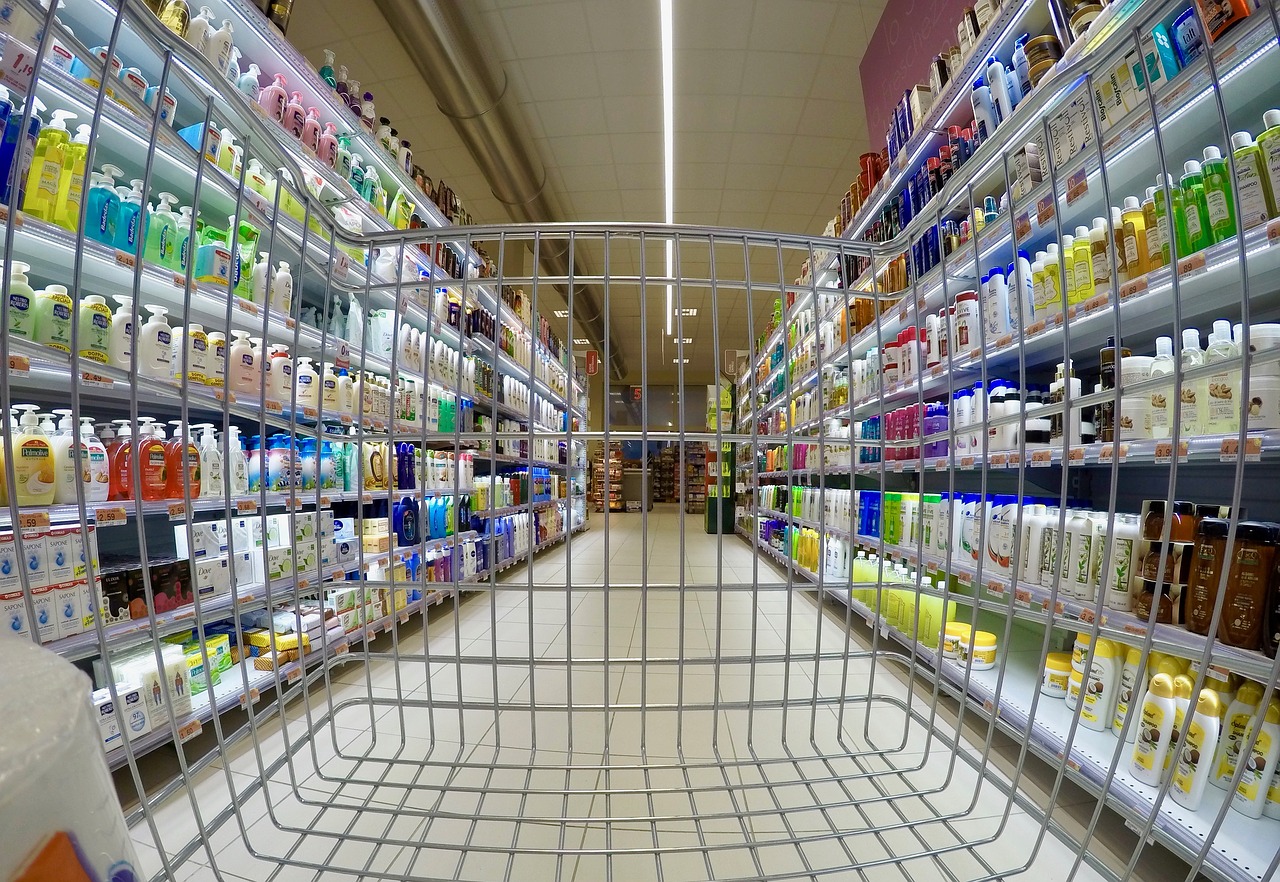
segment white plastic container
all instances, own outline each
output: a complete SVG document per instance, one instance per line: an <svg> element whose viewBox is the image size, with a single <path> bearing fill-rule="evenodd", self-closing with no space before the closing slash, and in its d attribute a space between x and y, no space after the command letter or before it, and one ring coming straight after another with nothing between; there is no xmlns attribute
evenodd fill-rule
<svg viewBox="0 0 1280 882"><path fill-rule="evenodd" d="M1193 812L1199 809L1208 780L1212 772L1214 755L1220 735L1220 707L1217 695L1212 689L1204 688L1201 692L1185 737L1179 747L1170 788L1170 795L1174 802Z"/></svg>
<svg viewBox="0 0 1280 882"><path fill-rule="evenodd" d="M1158 786L1162 775L1174 725L1175 705L1172 679L1166 674L1161 673L1153 677L1141 704L1141 719L1137 721L1139 730L1134 747L1129 769L1136 779L1151 786Z"/></svg>
<svg viewBox="0 0 1280 882"><path fill-rule="evenodd" d="M1259 732L1251 756L1245 761L1245 767L1231 801L1232 808L1248 817L1260 818L1267 801L1268 790L1274 776L1275 765L1280 756L1280 701L1273 698L1263 718L1254 717L1246 729L1241 743L1247 744L1256 728Z"/></svg>
<svg viewBox="0 0 1280 882"><path fill-rule="evenodd" d="M318 409L320 405L320 387L319 376L312 366L312 359L308 357L298 357L295 371L296 393L296 403L299 408L309 407Z"/></svg>
<svg viewBox="0 0 1280 882"><path fill-rule="evenodd" d="M166 319L167 310L162 307L148 305L144 308L150 313L150 317L140 330L137 338L138 354L138 370L141 375L156 378L169 378L171 370L172 342L172 331Z"/></svg>

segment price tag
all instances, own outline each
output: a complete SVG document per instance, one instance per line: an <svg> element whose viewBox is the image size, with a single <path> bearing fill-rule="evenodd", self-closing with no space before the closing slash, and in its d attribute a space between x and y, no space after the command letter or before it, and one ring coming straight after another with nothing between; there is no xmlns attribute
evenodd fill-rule
<svg viewBox="0 0 1280 882"><path fill-rule="evenodd" d="M105 507L96 509L94 513L95 524L99 527L124 525L127 521L127 512L123 507L116 506L112 507Z"/></svg>
<svg viewBox="0 0 1280 882"><path fill-rule="evenodd" d="M892 471L895 473L901 474L903 470L903 462L899 460L893 462Z"/></svg>
<svg viewBox="0 0 1280 882"><path fill-rule="evenodd" d="M1121 628L1125 632L1137 636L1145 636L1147 633L1147 627L1141 624L1127 623Z"/></svg>
<svg viewBox="0 0 1280 882"><path fill-rule="evenodd" d="M7 206L0 206L0 223L7 223L9 218L9 212ZM21 228L23 224L23 214L19 210L14 217L14 224L16 228Z"/></svg>
<svg viewBox="0 0 1280 882"><path fill-rule="evenodd" d="M1179 260L1178 265L1178 273L1181 278L1189 278L1206 271L1206 262L1204 254L1201 253Z"/></svg>
<svg viewBox="0 0 1280 882"><path fill-rule="evenodd" d="M332 499L328 496L321 496L319 499L319 506L323 509L330 508L332 504Z"/></svg>
<svg viewBox="0 0 1280 882"><path fill-rule="evenodd" d="M1270 221L1267 227L1267 237L1268 245L1274 245L1280 242L1280 218Z"/></svg>
<svg viewBox="0 0 1280 882"><path fill-rule="evenodd" d="M1054 195L1050 193L1040 199L1037 203L1037 221L1040 226L1044 227L1048 221L1054 217L1054 207L1055 199Z"/></svg>
<svg viewBox="0 0 1280 882"><path fill-rule="evenodd" d="M1063 324L1064 318L1062 313L1058 313L1053 316L1053 323L1055 326L1059 326Z"/></svg>
<svg viewBox="0 0 1280 882"><path fill-rule="evenodd" d="M1030 608L1032 596L1028 589L1017 588L1014 593L1015 604Z"/></svg>
<svg viewBox="0 0 1280 882"><path fill-rule="evenodd" d="M1029 463L1031 467L1046 467L1051 465L1052 461L1052 450L1034 450L1031 454Z"/></svg>
<svg viewBox="0 0 1280 882"><path fill-rule="evenodd" d="M1171 441L1161 441L1156 443L1154 454L1154 462L1158 464L1167 464L1172 461L1173 449ZM1184 440L1180 440L1178 446L1178 458L1179 462L1185 462L1188 454L1188 442Z"/></svg>
<svg viewBox="0 0 1280 882"><path fill-rule="evenodd" d="M319 416L318 411L315 407L307 406L303 406L302 412L304 419L317 420Z"/></svg>
<svg viewBox="0 0 1280 882"><path fill-rule="evenodd" d="M342 414L339 418L340 424L344 426L351 426L353 421L352 418L349 414Z"/></svg>
<svg viewBox="0 0 1280 882"><path fill-rule="evenodd" d="M252 316L259 316L258 306L254 303L238 296L233 301L236 305L238 309Z"/></svg>
<svg viewBox="0 0 1280 882"><path fill-rule="evenodd" d="M297 682L301 678L302 672L301 668L298 666L294 666L286 673L286 682L291 685Z"/></svg>
<svg viewBox="0 0 1280 882"><path fill-rule="evenodd" d="M81 381L83 385L98 388L111 388L114 384L113 379L94 373L86 371L81 371Z"/></svg>
<svg viewBox="0 0 1280 882"><path fill-rule="evenodd" d="M202 734L202 723L197 719L192 719L178 728L177 733L177 738L180 743L185 743Z"/></svg>
<svg viewBox="0 0 1280 882"><path fill-rule="evenodd" d="M346 654L349 650L349 644L345 641L336 645L333 650L335 655L341 655Z"/></svg>
<svg viewBox="0 0 1280 882"><path fill-rule="evenodd" d="M1073 463L1080 463L1084 461L1085 457L1085 448L1082 446L1074 446L1069 449L1068 460Z"/></svg>
<svg viewBox="0 0 1280 882"><path fill-rule="evenodd" d="M1067 205L1071 205L1088 193L1087 170L1082 168L1070 176L1067 182L1066 199Z"/></svg>
<svg viewBox="0 0 1280 882"><path fill-rule="evenodd" d="M1091 608L1083 608L1079 615L1079 620L1084 623L1089 624L1093 624L1096 618L1094 610Z"/></svg>
<svg viewBox="0 0 1280 882"><path fill-rule="evenodd" d="M115 262L119 265L131 269L136 268L136 258L134 254L130 254L121 250L117 250L115 254Z"/></svg>
<svg viewBox="0 0 1280 882"><path fill-rule="evenodd" d="M173 502L168 504L168 514L170 521L180 521L187 519L187 507L185 502Z"/></svg>
<svg viewBox="0 0 1280 882"><path fill-rule="evenodd" d="M1134 296L1148 289L1148 281L1145 275L1137 279L1128 282L1121 286L1119 293L1120 298L1122 301Z"/></svg>
<svg viewBox="0 0 1280 882"><path fill-rule="evenodd" d="M176 288L185 288L186 283L185 276L175 272L173 275L173 282Z"/></svg>
<svg viewBox="0 0 1280 882"><path fill-rule="evenodd" d="M981 348L974 348L969 351L968 356L969 360L974 361L978 360L982 353Z"/></svg>
<svg viewBox="0 0 1280 882"><path fill-rule="evenodd" d="M233 404L237 401L235 394L231 390L215 389L214 394L215 400L221 402L225 400Z"/></svg>
<svg viewBox="0 0 1280 882"><path fill-rule="evenodd" d="M260 696L259 689L252 686L248 693L241 693L239 701L241 709L245 709L249 706L258 703Z"/></svg>
<svg viewBox="0 0 1280 882"><path fill-rule="evenodd" d="M1086 300L1083 305L1084 311L1086 314L1106 306L1109 302L1109 292L1105 292L1096 295Z"/></svg>
<svg viewBox="0 0 1280 882"><path fill-rule="evenodd" d="M999 349L1010 346L1013 341L1013 337L1012 334L1005 334L995 340L995 348Z"/></svg>
<svg viewBox="0 0 1280 882"><path fill-rule="evenodd" d="M986 587L989 592L1001 596L1005 594L1006 587L1003 583L995 579L989 579L986 584Z"/></svg>
<svg viewBox="0 0 1280 882"><path fill-rule="evenodd" d="M264 399L264 408L266 412L276 414L281 414L283 409L281 402L271 399Z"/></svg>
<svg viewBox="0 0 1280 882"><path fill-rule="evenodd" d="M399 624L404 625L408 623L409 619L409 615L407 612L401 611L397 617Z"/></svg>
<svg viewBox="0 0 1280 882"><path fill-rule="evenodd" d="M26 356L18 355L9 355L9 372L11 376L24 377L28 377L30 367L29 360Z"/></svg>
<svg viewBox="0 0 1280 882"><path fill-rule="evenodd" d="M25 512L20 514L18 521L20 528L24 530L47 528L50 526L50 521L49 514L43 510L36 512Z"/></svg>
<svg viewBox="0 0 1280 882"><path fill-rule="evenodd" d="M948 460L944 458L935 460L934 465L934 470L939 472L946 471L948 467Z"/></svg>
<svg viewBox="0 0 1280 882"><path fill-rule="evenodd" d="M1009 467L1018 467L1021 463L1021 454L1015 451L1008 454L1007 460Z"/></svg>
<svg viewBox="0 0 1280 882"><path fill-rule="evenodd" d="M251 498L244 498L236 500L236 512L240 515L252 515L258 511L258 505L256 500Z"/></svg>
<svg viewBox="0 0 1280 882"><path fill-rule="evenodd" d="M931 377L936 378L942 376L945 371L944 367L941 363L931 366L930 373Z"/></svg>
<svg viewBox="0 0 1280 882"><path fill-rule="evenodd" d="M996 468L1005 468L1008 460L1008 455L1004 453L991 454L989 461L990 466Z"/></svg>
<svg viewBox="0 0 1280 882"><path fill-rule="evenodd" d="M1020 243L1023 240L1030 234L1032 227L1030 221L1029 213L1024 213L1015 220L1015 236Z"/></svg>
<svg viewBox="0 0 1280 882"><path fill-rule="evenodd" d="M349 273L350 261L346 254L341 252L335 256L333 271L333 277L337 280L341 281L346 279Z"/></svg>
<svg viewBox="0 0 1280 882"><path fill-rule="evenodd" d="M972 469L975 464L975 457L971 456L963 456L960 461L960 468L965 469Z"/></svg>
<svg viewBox="0 0 1280 882"><path fill-rule="evenodd" d="M1223 438L1221 443L1220 454L1220 461L1224 463L1234 463L1238 460L1239 446L1237 438ZM1261 457L1262 443L1261 437L1255 436L1246 437L1245 456L1245 462L1259 462Z"/></svg>
<svg viewBox="0 0 1280 882"><path fill-rule="evenodd" d="M956 581L960 584L967 587L972 587L972 577L970 574L961 572L955 575Z"/></svg>
<svg viewBox="0 0 1280 882"><path fill-rule="evenodd" d="M296 321L291 317L285 317L284 322L287 330L294 330L296 327Z"/></svg>
<svg viewBox="0 0 1280 882"><path fill-rule="evenodd" d="M1042 332L1046 329L1046 322L1043 320L1039 320L1027 326L1025 330L1025 336L1029 337Z"/></svg>
<svg viewBox="0 0 1280 882"><path fill-rule="evenodd" d="M1061 601L1057 601L1055 604L1055 615L1061 616L1065 614L1065 604Z"/></svg>
<svg viewBox="0 0 1280 882"><path fill-rule="evenodd" d="M375 628L371 627L366 630L366 640L371 641L375 640L377 636L377 632Z"/></svg>
<svg viewBox="0 0 1280 882"><path fill-rule="evenodd" d="M329 581L339 582L341 581L345 581L345 572L339 568L335 568L330 574Z"/></svg>

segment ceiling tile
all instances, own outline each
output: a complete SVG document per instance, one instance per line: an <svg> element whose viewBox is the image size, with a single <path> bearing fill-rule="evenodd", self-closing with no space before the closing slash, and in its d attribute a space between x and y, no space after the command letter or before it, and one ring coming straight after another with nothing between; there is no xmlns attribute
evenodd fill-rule
<svg viewBox="0 0 1280 882"><path fill-rule="evenodd" d="M677 50L712 50L727 47L746 48L751 28L750 3L745 0L719 0L715 2L701 1L674 3L673 26Z"/></svg>
<svg viewBox="0 0 1280 882"><path fill-rule="evenodd" d="M615 133L652 132L660 134L663 126L661 99L657 96L615 96L607 99L604 104L608 131Z"/></svg>
<svg viewBox="0 0 1280 882"><path fill-rule="evenodd" d="M677 96L674 105L674 118L677 141L677 150L679 150L679 140L686 132L733 132L739 100L735 95L703 95L693 94Z"/></svg>
<svg viewBox="0 0 1280 882"><path fill-rule="evenodd" d="M661 189L648 189L634 190L622 189L621 193L623 212L622 219L628 222L660 222L663 215L663 195ZM625 186L625 181L620 171L619 176L621 184Z"/></svg>
<svg viewBox="0 0 1280 882"><path fill-rule="evenodd" d="M600 191L606 190L617 191L619 184L613 163L607 164L568 166L560 169L565 188L569 193Z"/></svg>
<svg viewBox="0 0 1280 882"><path fill-rule="evenodd" d="M612 52L621 50L644 49L651 50L655 57L655 63L660 50L660 31L659 4L650 2L637 2L633 0L593 0L584 4L591 47L598 52Z"/></svg>
<svg viewBox="0 0 1280 882"><path fill-rule="evenodd" d="M729 133L699 133L687 134L677 131L676 140L677 162L681 164L686 163L725 163L733 142L733 135Z"/></svg>
<svg viewBox="0 0 1280 882"><path fill-rule="evenodd" d="M677 48L674 53L673 65L676 82L676 102L684 94L725 95L737 96L741 93L742 75L747 63L748 53L740 50L682 50Z"/></svg>
<svg viewBox="0 0 1280 882"><path fill-rule="evenodd" d="M838 167L850 151L850 143L844 139L815 137L802 135L794 138L786 158L787 164L801 166Z"/></svg>
<svg viewBox="0 0 1280 882"><path fill-rule="evenodd" d="M614 161L619 164L654 163L660 165L663 161L663 145L661 133L644 133L613 135L610 139ZM661 186L662 176L659 170L658 185Z"/></svg>
<svg viewBox="0 0 1280 882"><path fill-rule="evenodd" d="M654 58L654 52L631 50L595 54L596 75L601 94L605 96L650 95L661 97L662 92L660 61Z"/></svg>
<svg viewBox="0 0 1280 882"><path fill-rule="evenodd" d="M727 166L724 186L729 189L755 190L759 192L762 188L772 187L773 182L777 180L783 168L782 164L752 163L734 163Z"/></svg>
<svg viewBox="0 0 1280 882"><path fill-rule="evenodd" d="M750 56L744 70L740 86L742 95L781 96L803 98L809 94L812 82L820 67L821 56L791 52L754 52Z"/></svg>
<svg viewBox="0 0 1280 882"><path fill-rule="evenodd" d="M544 128L552 137L561 136L595 134L605 131L605 119L603 102L598 99L547 100L538 102L536 106Z"/></svg>
<svg viewBox="0 0 1280 882"><path fill-rule="evenodd" d="M526 91L525 99L539 102L558 99L579 99L593 97L600 94L596 78L595 58L590 52L523 59L510 63L523 73Z"/></svg>
<svg viewBox="0 0 1280 882"><path fill-rule="evenodd" d="M512 7L504 6L497 14L501 16L512 41L517 57L524 59L561 55L566 46L587 47L590 40L583 2L564 2Z"/></svg>
<svg viewBox="0 0 1280 882"><path fill-rule="evenodd" d="M725 174L725 166L724 162L716 163L686 162L680 161L681 153L680 141L677 141L677 162L675 170L675 185L677 193L677 206L685 199L690 191L709 187L711 192L717 192L723 185Z"/></svg>
<svg viewBox="0 0 1280 882"><path fill-rule="evenodd" d="M554 137L544 140L548 161L556 166L569 166L611 164L613 160L610 137L604 134L582 134L569 137Z"/></svg>
<svg viewBox="0 0 1280 882"><path fill-rule="evenodd" d="M729 156L729 164L755 163L782 164L786 158L793 138L791 134L740 134L734 134Z"/></svg>
<svg viewBox="0 0 1280 882"><path fill-rule="evenodd" d="M809 52L820 53L826 40L835 12L835 4L813 0L769 0L755 5L751 23L749 45L752 50L770 50L782 47L799 49L807 47Z"/></svg>
<svg viewBox="0 0 1280 882"><path fill-rule="evenodd" d="M792 133L797 131L803 104L792 98L757 96L746 96L738 101L735 122L733 130L740 133Z"/></svg>

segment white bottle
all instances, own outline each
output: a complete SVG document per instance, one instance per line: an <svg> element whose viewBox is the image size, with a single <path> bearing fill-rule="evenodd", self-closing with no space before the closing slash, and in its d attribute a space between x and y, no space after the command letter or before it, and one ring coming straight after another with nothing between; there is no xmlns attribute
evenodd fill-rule
<svg viewBox="0 0 1280 882"><path fill-rule="evenodd" d="M320 374L321 394L321 405L324 417L330 419L339 417L339 401L338 376L335 371L333 363L324 363Z"/></svg>
<svg viewBox="0 0 1280 882"><path fill-rule="evenodd" d="M1181 438L1185 439L1202 434L1204 430L1204 398L1207 394L1207 383L1203 380L1188 380L1184 379L1180 390L1181 406ZM1182 333L1181 367L1184 372L1204 364L1204 353L1200 348L1200 332L1194 328L1185 328Z"/></svg>
<svg viewBox="0 0 1280 882"><path fill-rule="evenodd" d="M55 478L53 503L60 505L73 505L77 503L77 478L79 474L73 448L79 437L71 418L72 411L68 409L57 409L52 412L60 418L54 431L48 432Z"/></svg>
<svg viewBox="0 0 1280 882"><path fill-rule="evenodd" d="M284 261L280 261L269 293L269 300L271 309L286 315L291 314L293 293L293 279L290 273L289 264Z"/></svg>
<svg viewBox="0 0 1280 882"><path fill-rule="evenodd" d="M1010 118L1013 112L1013 104L1012 97L1009 92L1007 72L1002 62L994 56L990 56L987 61L986 80L998 114L997 125L1003 121Z"/></svg>
<svg viewBox="0 0 1280 882"><path fill-rule="evenodd" d="M1061 589L1080 599L1089 600L1090 589L1089 580L1092 551L1093 525L1083 510L1075 510L1070 515L1066 523L1066 536L1061 548L1061 574L1062 580Z"/></svg>
<svg viewBox="0 0 1280 882"><path fill-rule="evenodd" d="M213 423L195 424L191 430L202 429L198 450L201 470L201 497L222 497L224 493L223 458L222 451L216 441Z"/></svg>
<svg viewBox="0 0 1280 882"><path fill-rule="evenodd" d="M229 348L226 367L227 385L234 392L256 395L260 390L260 367L257 363L256 354L250 340L249 332L242 330L232 330L234 340Z"/></svg>
<svg viewBox="0 0 1280 882"><path fill-rule="evenodd" d="M1223 718L1219 744L1214 759L1214 770L1210 780L1216 786L1222 789L1229 787L1237 765L1243 738L1251 720L1256 716L1264 690L1261 685L1253 681L1245 681L1238 689Z"/></svg>
<svg viewBox="0 0 1280 882"><path fill-rule="evenodd" d="M209 332L207 336L207 347L205 384L220 389L225 386L225 382L227 359L227 347L225 335L220 332Z"/></svg>
<svg viewBox="0 0 1280 882"><path fill-rule="evenodd" d="M364 311L355 294L351 292L345 328L347 341L353 346L360 348L364 346L365 324L365 318Z"/></svg>
<svg viewBox="0 0 1280 882"><path fill-rule="evenodd" d="M1280 700L1273 698L1263 718L1254 717L1247 728L1242 743L1247 744L1257 729L1257 739L1253 746L1252 755L1244 761L1244 769L1232 798L1231 807L1250 818L1259 818L1263 813L1277 760L1280 759Z"/></svg>
<svg viewBox="0 0 1280 882"><path fill-rule="evenodd" d="M197 54L205 54L205 43L208 35L213 29L212 24L213 12L208 6L202 6L197 14L190 19L185 35L185 39Z"/></svg>
<svg viewBox="0 0 1280 882"><path fill-rule="evenodd" d="M185 329L180 327L173 329L170 358L171 378L180 382L185 365L188 382L194 384L203 384L208 371L208 343L207 336L201 325L193 323Z"/></svg>
<svg viewBox="0 0 1280 882"><path fill-rule="evenodd" d="M1185 737L1180 744L1175 762L1170 794L1174 802L1193 812L1199 809L1206 785L1213 770L1213 760L1220 734L1219 713L1221 709L1217 694L1213 689L1204 688L1201 692Z"/></svg>
<svg viewBox="0 0 1280 882"><path fill-rule="evenodd" d="M202 54L213 63L214 67L220 72L226 72L230 66L233 41L233 29L230 21L224 19L220 28L207 34Z"/></svg>
<svg viewBox="0 0 1280 882"><path fill-rule="evenodd" d="M143 307L150 313L150 317L140 330L137 338L138 354L138 370L141 375L154 378L170 378L171 368L172 330L166 320L167 309L157 306L147 305Z"/></svg>
<svg viewBox="0 0 1280 882"><path fill-rule="evenodd" d="M1152 435L1154 439L1169 438L1171 433L1170 422L1172 417L1174 389L1171 382L1153 388L1150 393ZM1156 339L1156 354L1150 367L1150 377L1173 375L1175 368L1172 337L1162 336Z"/></svg>
<svg viewBox="0 0 1280 882"><path fill-rule="evenodd" d="M127 372L131 366L133 339L132 298L122 295L112 295L119 305L113 317L109 332L108 363Z"/></svg>
<svg viewBox="0 0 1280 882"><path fill-rule="evenodd" d="M266 375L266 397L279 402L283 405L287 405L291 398L293 387L293 370L291 361L288 357L288 347L280 344L273 344L270 348L270 352L264 364L264 371Z"/></svg>
<svg viewBox="0 0 1280 882"><path fill-rule="evenodd" d="M340 419L344 418L349 421L353 417L354 398L353 382L348 371L344 370L338 374L337 383L337 415Z"/></svg>
<svg viewBox="0 0 1280 882"><path fill-rule="evenodd" d="M232 425L229 430L230 436L228 442L227 460L226 465L229 473L230 491L233 496L240 496L245 495L249 492L248 471L248 460L239 437L239 429Z"/></svg>
<svg viewBox="0 0 1280 882"><path fill-rule="evenodd" d="M1210 434L1236 434L1239 427L1239 414L1236 397L1240 384L1240 372L1238 368L1225 368L1209 375L1205 383L1207 394L1203 407L1205 433ZM1205 355L1205 363L1209 364L1239 358L1239 348L1232 339L1230 322L1226 320L1215 320Z"/></svg>
<svg viewBox="0 0 1280 882"><path fill-rule="evenodd" d="M1118 737L1124 728L1130 710L1141 697L1142 690L1137 686L1137 673L1142 654L1138 647L1127 647L1121 673L1120 685L1112 720L1111 727ZM1135 741L1139 726L1136 722L1126 731L1125 740L1129 742Z"/></svg>
<svg viewBox="0 0 1280 882"><path fill-rule="evenodd" d="M86 502L101 502L107 500L109 487L109 470L105 446L95 433L92 418L88 417L81 417L80 440L83 449L87 450L85 466L88 470L89 480L85 485L85 494Z"/></svg>
<svg viewBox="0 0 1280 882"><path fill-rule="evenodd" d="M271 271L268 252L259 252L259 259L254 265L251 272L251 286L253 302L265 305L269 305L269 294Z"/></svg>
<svg viewBox="0 0 1280 882"><path fill-rule="evenodd" d="M1172 679L1167 674L1161 673L1153 677L1141 704L1140 730L1136 739L1131 761L1131 772L1136 779L1151 786L1159 786L1173 730L1176 709Z"/></svg>
<svg viewBox="0 0 1280 882"><path fill-rule="evenodd" d="M320 399L319 379L317 373L311 365L313 360L309 357L299 357L296 361L295 380L297 388L296 395L296 403L299 408L309 407L319 409Z"/></svg>

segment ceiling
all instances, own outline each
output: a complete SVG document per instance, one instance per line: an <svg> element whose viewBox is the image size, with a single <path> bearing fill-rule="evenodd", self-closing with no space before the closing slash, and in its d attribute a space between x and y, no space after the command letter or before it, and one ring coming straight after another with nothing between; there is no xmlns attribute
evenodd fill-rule
<svg viewBox="0 0 1280 882"><path fill-rule="evenodd" d="M857 157L871 148L857 68L886 0L674 0L675 222L820 235L857 170ZM563 221L662 222L664 212L660 36L658 0L467 0L463 7L478 43L492 50L491 63L505 73L530 139L529 150L546 168L548 189ZM505 223L509 217L373 0L313 0L291 22L288 38L318 67L326 47L375 98L376 108L412 143L415 160L434 178L449 183L478 223ZM652 285L648 289L646 329L640 331L638 288L618 286L610 299L610 318L632 382L640 382L641 341L645 339L649 382L676 383L675 347L662 331L666 286ZM784 282L797 276L803 254L787 253L780 276L776 248L754 248L751 255L753 285L771 286L747 296L739 285L717 293L719 349L750 347L746 313L752 312L758 337ZM695 340L683 378L693 384L713 381L713 327L710 291L686 287L684 305L699 309L697 317L685 320L683 336ZM743 246L717 249L717 277L743 280ZM709 274L708 247L682 248L681 276L706 278ZM611 252L610 273L639 273L634 246ZM603 249L588 246L578 250L585 270L603 272ZM649 274L661 274L664 260L646 262Z"/></svg>

